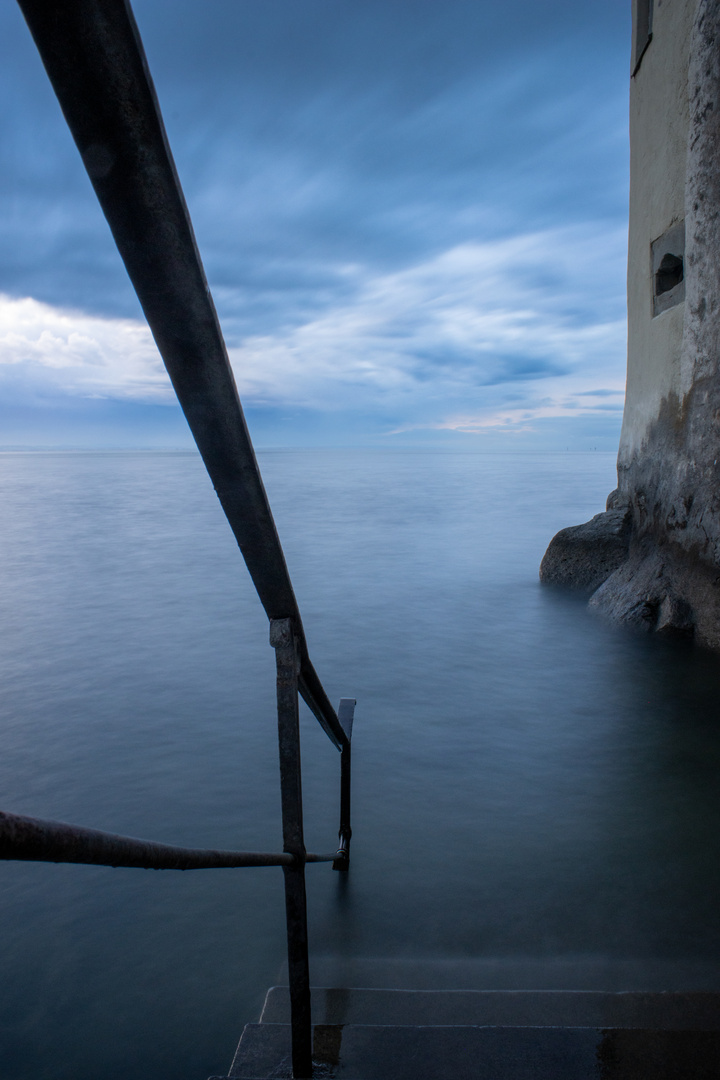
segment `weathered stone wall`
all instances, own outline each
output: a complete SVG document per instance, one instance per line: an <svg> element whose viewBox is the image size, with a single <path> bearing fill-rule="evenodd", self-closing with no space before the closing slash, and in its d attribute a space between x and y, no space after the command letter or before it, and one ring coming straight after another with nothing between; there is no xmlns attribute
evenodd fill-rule
<svg viewBox="0 0 720 1080"><path fill-rule="evenodd" d="M633 81L632 98L631 216L628 295L629 307L628 391L618 463L618 490L610 497L615 514L623 510L627 545L616 566L590 597L591 606L615 619L651 630L694 635L699 643L720 650L720 0L657 0L652 42ZM650 244L680 219L685 212L684 302L653 315ZM585 587L560 534L553 540L543 561L540 577L574 587ZM653 95L665 95L661 86L662 64L677 100L668 120L668 144L662 145L663 113ZM596 532L610 532L618 523L610 516L594 519ZM607 544L597 543L597 563L604 561ZM563 577L555 572L562 562L569 568ZM684 208L676 202L679 189L684 192ZM587 545L577 561L588 561Z"/></svg>

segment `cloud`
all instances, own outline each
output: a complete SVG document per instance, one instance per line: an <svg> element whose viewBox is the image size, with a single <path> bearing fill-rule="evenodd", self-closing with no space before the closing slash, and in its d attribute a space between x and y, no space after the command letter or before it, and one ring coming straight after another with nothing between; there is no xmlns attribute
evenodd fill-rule
<svg viewBox="0 0 720 1080"><path fill-rule="evenodd" d="M460 414L451 416L441 422L427 425L430 430L451 431L474 434L500 433L517 434L536 430L539 422L556 419L599 417L605 414L621 415L623 408L624 388L615 391L618 399L616 403L591 405L578 402L576 398L584 395L568 393L566 387L553 387L554 393L540 399L532 394L521 408L490 410L474 414ZM403 432L415 429L405 427L399 430Z"/></svg>
<svg viewBox="0 0 720 1080"><path fill-rule="evenodd" d="M360 264L333 267L339 288L328 291L322 310L261 335L249 335L233 343L233 319L229 319L230 357L243 403L252 410L297 410L313 414L376 415L387 432L403 433L420 430L471 432L528 430L541 419L617 412L623 399L625 338L623 281L606 276L598 287L595 265L610 266L624 249L624 232L613 233L586 225L524 234L493 242L460 244L397 272L381 273ZM173 393L147 326L137 321L63 310L35 300L0 296L0 385L5 400L49 400L53 395L65 398L99 398L142 403L172 403ZM223 303L233 309L233 290L224 290Z"/></svg>
<svg viewBox="0 0 720 1080"><path fill-rule="evenodd" d="M610 421L618 414L624 380L627 171L627 4L579 5L571 0L518 0L510 8L485 0L414 0L409 21L406 4L372 0L350 6L327 0L273 0L272 4L216 0L211 18L197 0L177 0L170 21L163 0L135 0L134 6L244 404L262 429L270 432L273 416L335 439L339 428L369 433L519 431L537 425ZM0 10L0 188L4 209L0 221L0 405L96 402L142 408L173 402L172 390L18 7Z"/></svg>
<svg viewBox="0 0 720 1080"><path fill-rule="evenodd" d="M170 21L163 0L137 0L135 7L212 290L244 290L234 313L244 336L275 333L292 307L296 322L306 322L325 305L329 267L355 260L376 274L398 271L469 241L480 242L595 217L614 223L626 216L626 5L519 0L509 7L483 0L414 0L410 20L407 4L375 0L347 6L332 0L275 0L270 4L214 0L211 17L198 0L176 0ZM137 304L17 5L4 5L0 15L0 186L8 212L0 214L0 291L114 317L138 317Z"/></svg>
<svg viewBox="0 0 720 1080"><path fill-rule="evenodd" d="M0 383L5 401L49 400L54 397L73 398L107 398L155 403L173 403L174 396L166 373L147 326L132 320L104 318L77 311L61 310L31 298L17 299L0 294Z"/></svg>
<svg viewBox="0 0 720 1080"><path fill-rule="evenodd" d="M623 395L625 371L624 285L620 275L588 294L596 278L595 267L620 260L625 244L624 232L608 233L586 226L521 235L504 241L462 244L405 270L385 275L366 274L361 267L347 267L347 276L355 281L355 293L306 323L266 335L249 337L229 351L242 397L256 404L324 409L372 408L386 415L405 414L406 420L394 430L506 425L524 409L537 416L576 414L601 407L574 400L581 395L613 393ZM452 421L460 404L476 406L475 420ZM507 410L508 390L522 402ZM555 396L551 404L546 400L550 386Z"/></svg>

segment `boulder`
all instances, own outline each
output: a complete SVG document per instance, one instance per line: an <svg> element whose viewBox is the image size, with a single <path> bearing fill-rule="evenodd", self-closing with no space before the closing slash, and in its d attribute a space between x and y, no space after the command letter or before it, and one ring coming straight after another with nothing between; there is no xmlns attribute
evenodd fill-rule
<svg viewBox="0 0 720 1080"><path fill-rule="evenodd" d="M621 506L598 514L584 524L565 528L556 534L550 543L540 566L540 580L547 584L562 586L587 595L591 594L613 573L624 563L628 556L631 531L631 514L629 506Z"/></svg>

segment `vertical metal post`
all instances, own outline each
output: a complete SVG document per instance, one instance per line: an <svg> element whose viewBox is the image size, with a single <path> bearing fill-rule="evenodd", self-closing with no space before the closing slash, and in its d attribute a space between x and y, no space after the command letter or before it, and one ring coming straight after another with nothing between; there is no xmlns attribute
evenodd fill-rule
<svg viewBox="0 0 720 1080"><path fill-rule="evenodd" d="M303 824L298 698L299 653L291 619L276 619L270 621L270 643L276 652L278 723L283 839L284 851L294 855L296 863L284 869L292 1039L292 1064L293 1078L312 1078L312 1037L305 876L305 854Z"/></svg>
<svg viewBox="0 0 720 1080"><path fill-rule="evenodd" d="M349 850L352 833L351 826L351 745L354 711L356 703L355 699L342 698L338 710L338 719L347 738L346 744L342 746L341 757L340 825L339 832L339 847L333 865L333 870L344 871L349 870Z"/></svg>

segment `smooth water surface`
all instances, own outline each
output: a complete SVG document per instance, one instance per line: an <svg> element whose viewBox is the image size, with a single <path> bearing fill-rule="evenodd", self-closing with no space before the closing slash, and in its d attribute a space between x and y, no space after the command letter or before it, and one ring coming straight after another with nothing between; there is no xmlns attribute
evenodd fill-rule
<svg viewBox="0 0 720 1080"><path fill-rule="evenodd" d="M355 696L353 869L347 879L322 865L308 869L312 946L317 953L342 957L632 960L712 984L720 953L720 716L720 661L711 655L607 627L575 599L540 587L536 571L550 535L599 511L615 482L612 456L344 451L265 452L260 461L301 606L313 660L333 700ZM273 654L264 615L200 461L191 453L0 454L3 517L0 639L2 808L180 844L274 850L280 846ZM226 1071L243 1024L256 1016L264 991L277 978L284 951L283 875L275 868L182 873L11 863L0 866L3 892L0 1074L4 1080L197 1080ZM311 850L333 849L337 830L339 757L313 719L302 719L307 843Z"/></svg>

